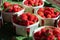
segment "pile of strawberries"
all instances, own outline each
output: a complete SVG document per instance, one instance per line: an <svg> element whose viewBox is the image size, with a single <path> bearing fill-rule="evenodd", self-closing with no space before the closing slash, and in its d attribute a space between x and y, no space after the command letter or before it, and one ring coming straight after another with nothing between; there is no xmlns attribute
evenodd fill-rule
<svg viewBox="0 0 60 40"><path fill-rule="evenodd" d="M60 20L58 20L58 24L57 24L59 28L60 26Z"/></svg>
<svg viewBox="0 0 60 40"><path fill-rule="evenodd" d="M43 1L41 0L26 0L24 3L25 5L30 6L39 6L43 4Z"/></svg>
<svg viewBox="0 0 60 40"><path fill-rule="evenodd" d="M28 26L33 24L37 22L38 22L38 18L34 15L30 13L26 12L28 13L24 13L18 17L14 16L13 17L13 22L20 25L24 26Z"/></svg>
<svg viewBox="0 0 60 40"><path fill-rule="evenodd" d="M55 17L59 16L60 12L58 12L54 9L56 8L46 7L44 8L40 8L38 11L39 16L41 16L43 18L57 18Z"/></svg>
<svg viewBox="0 0 60 40"><path fill-rule="evenodd" d="M16 4L12 4L8 2L4 2L3 7L4 5L4 11L11 12L17 12L23 9L20 5Z"/></svg>
<svg viewBox="0 0 60 40"><path fill-rule="evenodd" d="M46 27L47 28L43 28L34 34L34 39L37 40L60 40L60 29L58 28Z"/></svg>

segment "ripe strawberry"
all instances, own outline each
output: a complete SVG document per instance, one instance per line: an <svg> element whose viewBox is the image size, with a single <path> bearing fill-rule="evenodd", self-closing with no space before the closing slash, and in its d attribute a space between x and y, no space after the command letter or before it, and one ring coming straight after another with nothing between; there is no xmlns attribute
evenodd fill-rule
<svg viewBox="0 0 60 40"><path fill-rule="evenodd" d="M37 22L38 21L38 17L37 19L36 15L33 21L33 22Z"/></svg>
<svg viewBox="0 0 60 40"><path fill-rule="evenodd" d="M22 14L21 16L20 14L20 19L23 20L27 20L28 18L26 14Z"/></svg>
<svg viewBox="0 0 60 40"><path fill-rule="evenodd" d="M56 38L58 39L56 40L60 40L60 36Z"/></svg>
<svg viewBox="0 0 60 40"><path fill-rule="evenodd" d="M49 35L47 38L47 40L54 40L55 36L53 35Z"/></svg>
<svg viewBox="0 0 60 40"><path fill-rule="evenodd" d="M18 8L20 6L18 4L14 4L13 7L14 8Z"/></svg>
<svg viewBox="0 0 60 40"><path fill-rule="evenodd" d="M15 12L18 12L18 9L16 8L12 10Z"/></svg>
<svg viewBox="0 0 60 40"><path fill-rule="evenodd" d="M41 33L39 30L38 32L34 33L34 37L39 37Z"/></svg>
<svg viewBox="0 0 60 40"><path fill-rule="evenodd" d="M45 33L46 31L46 29L44 27L42 30L41 28L41 33Z"/></svg>
<svg viewBox="0 0 60 40"><path fill-rule="evenodd" d="M27 11L26 15L29 16L32 14L28 12Z"/></svg>
<svg viewBox="0 0 60 40"><path fill-rule="evenodd" d="M4 4L4 8L6 8L10 6L11 4L8 2L4 2L3 6Z"/></svg>
<svg viewBox="0 0 60 40"><path fill-rule="evenodd" d="M24 4L27 5L28 5L28 1L25 1Z"/></svg>
<svg viewBox="0 0 60 40"><path fill-rule="evenodd" d="M23 9L20 7L17 8L18 12L19 11Z"/></svg>
<svg viewBox="0 0 60 40"><path fill-rule="evenodd" d="M33 14L29 16L28 19L28 20L33 21L35 16Z"/></svg>
<svg viewBox="0 0 60 40"><path fill-rule="evenodd" d="M20 11L21 8L20 8L18 4L14 4L13 7L13 11L16 12Z"/></svg>
<svg viewBox="0 0 60 40"><path fill-rule="evenodd" d="M44 16L44 13L42 12L37 13L41 16Z"/></svg>
<svg viewBox="0 0 60 40"><path fill-rule="evenodd" d="M57 16L55 14L51 14L51 17L54 18Z"/></svg>
<svg viewBox="0 0 60 40"><path fill-rule="evenodd" d="M31 25L35 23L33 21L29 21L30 26Z"/></svg>
<svg viewBox="0 0 60 40"><path fill-rule="evenodd" d="M43 12L44 10L44 8L41 8L37 11L40 12L40 11Z"/></svg>
<svg viewBox="0 0 60 40"><path fill-rule="evenodd" d="M35 6L38 6L39 0L35 0L35 4L34 2Z"/></svg>
<svg viewBox="0 0 60 40"><path fill-rule="evenodd" d="M51 14L51 12L47 10L44 10L44 14L46 15Z"/></svg>
<svg viewBox="0 0 60 40"><path fill-rule="evenodd" d="M29 0L30 4L33 5L34 5L34 2L31 0Z"/></svg>
<svg viewBox="0 0 60 40"><path fill-rule="evenodd" d="M48 13L47 18L51 18L51 14L50 16Z"/></svg>
<svg viewBox="0 0 60 40"><path fill-rule="evenodd" d="M13 6L10 6L9 8L9 12L12 12L13 10Z"/></svg>
<svg viewBox="0 0 60 40"><path fill-rule="evenodd" d="M16 17L16 15L13 16L13 21L14 23L18 23L18 21Z"/></svg>
<svg viewBox="0 0 60 40"><path fill-rule="evenodd" d="M56 37L59 33L60 35L60 29L56 28L52 30L54 31L53 32Z"/></svg>
<svg viewBox="0 0 60 40"><path fill-rule="evenodd" d="M29 26L29 24L30 26L29 21L28 21L24 22L25 27L26 26Z"/></svg>
<svg viewBox="0 0 60 40"><path fill-rule="evenodd" d="M38 6L42 5L44 3L41 1L39 1Z"/></svg>
<svg viewBox="0 0 60 40"><path fill-rule="evenodd" d="M43 18L47 18L45 16L41 16Z"/></svg>
<svg viewBox="0 0 60 40"><path fill-rule="evenodd" d="M57 17L60 13L59 12L55 12L55 14Z"/></svg>

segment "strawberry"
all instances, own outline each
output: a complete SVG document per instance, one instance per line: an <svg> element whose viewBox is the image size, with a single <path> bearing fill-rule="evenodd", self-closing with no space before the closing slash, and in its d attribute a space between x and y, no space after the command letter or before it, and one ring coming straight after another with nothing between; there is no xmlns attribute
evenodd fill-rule
<svg viewBox="0 0 60 40"><path fill-rule="evenodd" d="M38 11L38 12L42 11L43 13L44 9L45 8L40 8Z"/></svg>
<svg viewBox="0 0 60 40"><path fill-rule="evenodd" d="M9 12L12 12L13 10L13 6L10 6L9 8Z"/></svg>
<svg viewBox="0 0 60 40"><path fill-rule="evenodd" d="M28 20L33 21L34 19L34 15L33 14L29 16L28 19Z"/></svg>
<svg viewBox="0 0 60 40"><path fill-rule="evenodd" d="M49 35L47 38L47 40L54 40L55 36L53 35Z"/></svg>
<svg viewBox="0 0 60 40"><path fill-rule="evenodd" d="M48 13L47 18L51 18L51 14L50 16Z"/></svg>
<svg viewBox="0 0 60 40"><path fill-rule="evenodd" d="M53 32L56 37L59 33L60 35L60 29L56 28L52 30L54 31Z"/></svg>
<svg viewBox="0 0 60 40"><path fill-rule="evenodd" d="M55 14L51 14L51 17L54 18L57 16Z"/></svg>
<svg viewBox="0 0 60 40"><path fill-rule="evenodd" d="M46 31L46 29L44 27L42 30L41 28L41 33L45 33Z"/></svg>
<svg viewBox="0 0 60 40"><path fill-rule="evenodd" d="M38 6L42 5L44 3L41 1L39 1Z"/></svg>
<svg viewBox="0 0 60 40"><path fill-rule="evenodd" d="M30 4L33 5L34 5L34 2L31 0L29 0Z"/></svg>
<svg viewBox="0 0 60 40"><path fill-rule="evenodd" d="M33 21L33 22L37 22L38 21L38 17L37 19L36 15Z"/></svg>
<svg viewBox="0 0 60 40"><path fill-rule="evenodd" d="M27 11L26 15L29 16L32 14L28 12Z"/></svg>
<svg viewBox="0 0 60 40"><path fill-rule="evenodd" d="M45 18L47 17L43 15L43 16L40 17Z"/></svg>
<svg viewBox="0 0 60 40"><path fill-rule="evenodd" d="M34 3L37 7L38 5L39 0L35 0L35 3Z"/></svg>
<svg viewBox="0 0 60 40"><path fill-rule="evenodd" d="M23 15L20 15L21 20L27 20L28 18L26 14L21 14Z"/></svg>
<svg viewBox="0 0 60 40"><path fill-rule="evenodd" d="M18 21L15 15L13 17L13 21L14 23L18 23Z"/></svg>
<svg viewBox="0 0 60 40"><path fill-rule="evenodd" d="M20 11L21 9L18 4L14 4L13 7L13 11L16 12Z"/></svg>
<svg viewBox="0 0 60 40"><path fill-rule="evenodd" d="M60 36L56 38L58 39L56 40L60 40Z"/></svg>
<svg viewBox="0 0 60 40"><path fill-rule="evenodd" d="M29 21L24 22L25 24L23 25L28 26L30 25L29 22Z"/></svg>
<svg viewBox="0 0 60 40"><path fill-rule="evenodd" d="M3 6L4 4L4 8L6 8L10 6L11 4L8 2L4 2Z"/></svg>
<svg viewBox="0 0 60 40"><path fill-rule="evenodd" d="M55 14L57 17L60 13L59 12L55 12Z"/></svg>
<svg viewBox="0 0 60 40"><path fill-rule="evenodd" d="M31 25L35 23L33 21L29 21L30 26Z"/></svg>
<svg viewBox="0 0 60 40"><path fill-rule="evenodd" d="M41 16L44 16L44 13L42 12L37 13Z"/></svg>
<svg viewBox="0 0 60 40"><path fill-rule="evenodd" d="M39 37L41 33L39 30L38 32L34 33L34 37Z"/></svg>
<svg viewBox="0 0 60 40"><path fill-rule="evenodd" d="M51 14L51 12L47 10L45 10L44 13L46 15Z"/></svg>
<svg viewBox="0 0 60 40"><path fill-rule="evenodd" d="M28 5L28 1L25 1L24 4L27 5Z"/></svg>
<svg viewBox="0 0 60 40"><path fill-rule="evenodd" d="M14 8L18 8L20 6L18 4L14 4L13 7Z"/></svg>

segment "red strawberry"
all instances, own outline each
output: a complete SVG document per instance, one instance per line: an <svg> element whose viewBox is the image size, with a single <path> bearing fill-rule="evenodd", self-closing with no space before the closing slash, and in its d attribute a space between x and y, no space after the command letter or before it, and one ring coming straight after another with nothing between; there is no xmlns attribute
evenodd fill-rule
<svg viewBox="0 0 60 40"><path fill-rule="evenodd" d="M23 9L20 7L17 8L18 12L19 11Z"/></svg>
<svg viewBox="0 0 60 40"><path fill-rule="evenodd" d="M51 18L51 14L50 16L48 13L47 18Z"/></svg>
<svg viewBox="0 0 60 40"><path fill-rule="evenodd" d="M43 13L44 9L45 8L40 8L38 11L38 12L42 11Z"/></svg>
<svg viewBox="0 0 60 40"><path fill-rule="evenodd" d="M37 13L41 16L44 16L44 13L42 12Z"/></svg>
<svg viewBox="0 0 60 40"><path fill-rule="evenodd" d="M18 8L20 6L18 4L14 4L13 7L14 8Z"/></svg>
<svg viewBox="0 0 60 40"><path fill-rule="evenodd" d="M20 8L18 4L14 4L13 7L13 11L16 12L20 11Z"/></svg>
<svg viewBox="0 0 60 40"><path fill-rule="evenodd" d="M60 13L59 12L55 12L55 14L57 17Z"/></svg>
<svg viewBox="0 0 60 40"><path fill-rule="evenodd" d="M4 8L6 8L10 6L11 4L8 2L4 2L3 6L4 4Z"/></svg>
<svg viewBox="0 0 60 40"><path fill-rule="evenodd" d="M18 9L16 8L12 11L17 12L18 12Z"/></svg>
<svg viewBox="0 0 60 40"><path fill-rule="evenodd" d="M44 27L42 30L41 28L41 33L45 33L46 31L46 29Z"/></svg>
<svg viewBox="0 0 60 40"><path fill-rule="evenodd" d="M46 15L51 14L51 12L47 10L45 10L44 13Z"/></svg>
<svg viewBox="0 0 60 40"><path fill-rule="evenodd" d="M60 36L56 38L58 39L56 40L60 40Z"/></svg>
<svg viewBox="0 0 60 40"><path fill-rule="evenodd" d="M25 1L24 4L27 5L28 5L28 1Z"/></svg>
<svg viewBox="0 0 60 40"><path fill-rule="evenodd" d="M21 14L23 15L20 15L21 20L27 20L28 18L26 14Z"/></svg>
<svg viewBox="0 0 60 40"><path fill-rule="evenodd" d="M9 12L12 12L13 10L13 6L10 6L9 8Z"/></svg>
<svg viewBox="0 0 60 40"><path fill-rule="evenodd" d="M28 12L27 11L26 15L29 16L32 14Z"/></svg>
<svg viewBox="0 0 60 40"><path fill-rule="evenodd" d="M35 16L33 14L29 16L28 19L28 20L33 21Z"/></svg>
<svg viewBox="0 0 60 40"><path fill-rule="evenodd" d="M33 3L37 6L38 6L39 0L35 0L35 3Z"/></svg>
<svg viewBox="0 0 60 40"><path fill-rule="evenodd" d="M30 26L31 25L35 23L33 21L29 21Z"/></svg>
<svg viewBox="0 0 60 40"><path fill-rule="evenodd" d="M56 28L52 30L54 31L53 32L56 37L59 33L60 35L60 29Z"/></svg>
<svg viewBox="0 0 60 40"><path fill-rule="evenodd" d="M43 2L41 0L38 5L39 6L43 4Z"/></svg>
<svg viewBox="0 0 60 40"><path fill-rule="evenodd" d="M51 17L54 18L57 16L55 14L51 14Z"/></svg>
<svg viewBox="0 0 60 40"><path fill-rule="evenodd" d="M53 35L49 35L47 38L47 40L54 40L55 38L55 36Z"/></svg>
<svg viewBox="0 0 60 40"><path fill-rule="evenodd" d="M33 21L33 22L37 22L38 21L38 17L37 19L36 15Z"/></svg>
<svg viewBox="0 0 60 40"><path fill-rule="evenodd" d="M26 26L29 26L29 24L30 26L29 21L27 21L23 24Z"/></svg>
<svg viewBox="0 0 60 40"><path fill-rule="evenodd" d="M47 18L45 16L41 16L43 18Z"/></svg>
<svg viewBox="0 0 60 40"><path fill-rule="evenodd" d="M15 14L13 17L13 21L14 23L18 23L18 19L17 21Z"/></svg>
<svg viewBox="0 0 60 40"><path fill-rule="evenodd" d="M34 37L39 37L41 33L39 30L38 32L34 33Z"/></svg>
<svg viewBox="0 0 60 40"><path fill-rule="evenodd" d="M34 2L31 0L29 0L30 4L33 5L34 5Z"/></svg>

